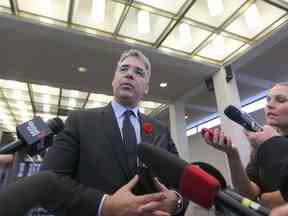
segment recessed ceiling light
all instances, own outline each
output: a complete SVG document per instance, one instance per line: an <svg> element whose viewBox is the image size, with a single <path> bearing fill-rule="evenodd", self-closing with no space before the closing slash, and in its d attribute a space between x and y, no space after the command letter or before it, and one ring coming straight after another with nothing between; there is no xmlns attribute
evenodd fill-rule
<svg viewBox="0 0 288 216"><path fill-rule="evenodd" d="M167 87L167 83L160 83L160 87L164 88Z"/></svg>
<svg viewBox="0 0 288 216"><path fill-rule="evenodd" d="M81 66L77 68L78 73L79 72L84 73L88 71L87 68L83 67L81 67Z"/></svg>

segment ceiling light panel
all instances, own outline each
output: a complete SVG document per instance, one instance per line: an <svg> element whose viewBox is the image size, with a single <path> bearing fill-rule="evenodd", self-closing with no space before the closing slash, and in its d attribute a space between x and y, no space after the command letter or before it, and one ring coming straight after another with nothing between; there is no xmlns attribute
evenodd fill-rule
<svg viewBox="0 0 288 216"><path fill-rule="evenodd" d="M184 23L180 23L169 35L162 44L161 46L167 47L190 53L212 33L198 27L192 26L188 24Z"/></svg>
<svg viewBox="0 0 288 216"><path fill-rule="evenodd" d="M253 38L255 36L260 33L276 21L286 14L287 13L283 10L279 8L272 6L272 5L260 0L258 0L244 11L242 15L240 16L227 27L226 30L233 33L249 38Z"/></svg>
<svg viewBox="0 0 288 216"><path fill-rule="evenodd" d="M139 23L138 25L138 18L139 20L138 14L141 10L131 7L123 24L120 30L119 35L143 41L150 43L154 43L170 22L170 19L167 18L153 13L149 12L149 22L150 32L148 33L142 33L138 31L138 27L140 29L142 24L144 28L145 27L149 24L145 23Z"/></svg>
<svg viewBox="0 0 288 216"><path fill-rule="evenodd" d="M79 109L83 107L85 102L85 100L83 99L79 99L64 97L62 97L61 100L60 108L65 109Z"/></svg>
<svg viewBox="0 0 288 216"><path fill-rule="evenodd" d="M90 93L89 100L90 101L97 101L101 102L105 104L108 104L113 98L113 96L102 94L98 94L92 93L91 95Z"/></svg>
<svg viewBox="0 0 288 216"><path fill-rule="evenodd" d="M42 113L46 113L57 114L58 110L58 106L54 105L47 104L43 104L35 103L35 106L36 112Z"/></svg>
<svg viewBox="0 0 288 216"><path fill-rule="evenodd" d="M15 90L11 89L2 89L2 93L3 92L6 99L17 100L26 101L30 102L30 97L28 91Z"/></svg>
<svg viewBox="0 0 288 216"><path fill-rule="evenodd" d="M180 9L182 7L186 0L173 0L175 1L169 0L170 1L164 0L135 0L135 2L143 3L143 4L154 7L155 8L176 14Z"/></svg>
<svg viewBox="0 0 288 216"><path fill-rule="evenodd" d="M45 94L33 93L33 99L34 103L45 104L54 105L58 105L59 101L59 97L57 96Z"/></svg>
<svg viewBox="0 0 288 216"><path fill-rule="evenodd" d="M86 105L85 104L85 108L95 108L102 107L108 104L106 103L105 103L97 101L88 101Z"/></svg>
<svg viewBox="0 0 288 216"><path fill-rule="evenodd" d="M139 105L139 106L144 108L155 109L163 104L155 102L149 101L141 101Z"/></svg>
<svg viewBox="0 0 288 216"><path fill-rule="evenodd" d="M76 90L71 90L63 89L62 92L62 97L69 97L79 99L86 99L88 94L87 92L84 92Z"/></svg>
<svg viewBox="0 0 288 216"><path fill-rule="evenodd" d="M19 111L19 112L23 110L32 110L32 106L30 102L26 101L18 100L14 100L10 99L12 100L7 100L9 106L12 110L12 112L14 112Z"/></svg>
<svg viewBox="0 0 288 216"><path fill-rule="evenodd" d="M33 93L50 94L49 95L59 96L60 90L61 89L49 86L41 85L34 84L30 85L32 86L32 88Z"/></svg>
<svg viewBox="0 0 288 216"><path fill-rule="evenodd" d="M87 0L83 1L77 0L76 1L74 9L74 14L72 22L80 25L94 28L111 33L114 32L124 8L125 8L125 5L111 0ZM102 3L98 6L97 3ZM100 11L104 9L106 11ZM100 12L101 16L98 16Z"/></svg>
<svg viewBox="0 0 288 216"><path fill-rule="evenodd" d="M222 4L223 12L219 14L219 7L215 8L219 4L211 4L211 1L216 1L216 0L197 0L192 6L186 14L185 17L211 26L216 27L220 26L223 22L239 9L241 6L246 0L221 0ZM217 10L217 13L215 12L210 11L213 10ZM217 1L217 2L221 2L218 0Z"/></svg>
<svg viewBox="0 0 288 216"><path fill-rule="evenodd" d="M235 52L243 46L245 44L241 41L238 41L227 37L221 34L219 35L215 35L210 41L197 55L208 58L218 61L222 61L227 57Z"/></svg>
<svg viewBox="0 0 288 216"><path fill-rule="evenodd" d="M56 19L64 21L67 21L68 16L69 0L18 0L18 6L20 11L26 12Z"/></svg>
<svg viewBox="0 0 288 216"><path fill-rule="evenodd" d="M10 5L9 0L0 0L0 6L10 7Z"/></svg>
<svg viewBox="0 0 288 216"><path fill-rule="evenodd" d="M18 90L24 91L28 91L27 83L23 82L16 81L12 80L6 80L0 79L0 87L9 89Z"/></svg>

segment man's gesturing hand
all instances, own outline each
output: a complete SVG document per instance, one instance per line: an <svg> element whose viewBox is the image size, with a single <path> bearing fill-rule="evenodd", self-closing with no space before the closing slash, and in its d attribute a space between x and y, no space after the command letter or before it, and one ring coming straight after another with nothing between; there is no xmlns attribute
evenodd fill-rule
<svg viewBox="0 0 288 216"><path fill-rule="evenodd" d="M161 210L163 207L163 202L166 198L166 194L162 192L137 196L132 193L132 189L134 188L137 183L139 179L138 174L126 184L119 189L113 194L105 199L102 210L102 216L143 216L147 215L154 216L169 216L169 214Z"/></svg>

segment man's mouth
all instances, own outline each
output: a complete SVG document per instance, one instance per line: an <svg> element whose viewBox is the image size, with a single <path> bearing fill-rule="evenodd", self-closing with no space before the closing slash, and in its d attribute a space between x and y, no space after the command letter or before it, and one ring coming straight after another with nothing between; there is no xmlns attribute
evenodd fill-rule
<svg viewBox="0 0 288 216"><path fill-rule="evenodd" d="M130 83L122 83L121 86L122 88L127 89L132 89L135 87Z"/></svg>

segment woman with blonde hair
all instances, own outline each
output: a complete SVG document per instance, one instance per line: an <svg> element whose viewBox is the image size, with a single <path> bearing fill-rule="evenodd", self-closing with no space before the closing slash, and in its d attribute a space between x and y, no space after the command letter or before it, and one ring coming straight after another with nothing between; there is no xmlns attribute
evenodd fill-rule
<svg viewBox="0 0 288 216"><path fill-rule="evenodd" d="M263 161L259 161L258 154L261 146L273 145L273 148L277 149L277 143L288 143L288 82L286 83L278 83L271 88L267 96L267 104L264 110L266 118L267 125L263 127L263 131L257 132L251 132L245 131L246 134L251 145L251 158L245 170L241 161L238 148L231 143L231 138L226 136L218 129L210 129L209 133L207 132L203 135L206 143L215 148L226 153L229 162L232 180L234 187L242 194L253 199L258 199L259 202L268 207L272 208L284 204L285 202L281 194L277 188L276 180L277 176L272 176L262 167ZM274 161L265 160L263 164L267 165L272 164L274 168L280 169L280 162L277 158L276 151L270 152L269 158Z"/></svg>

